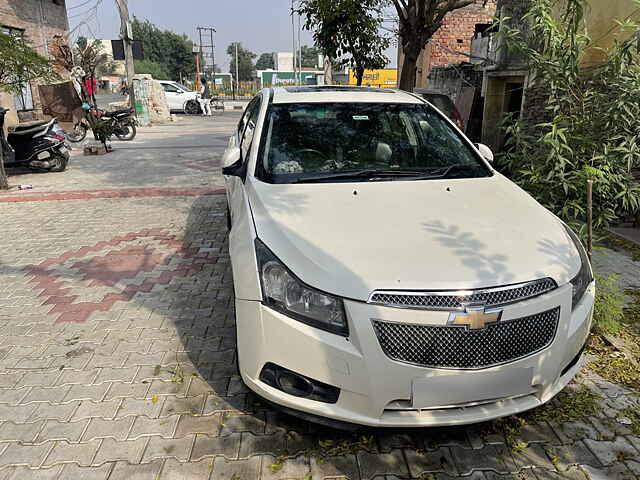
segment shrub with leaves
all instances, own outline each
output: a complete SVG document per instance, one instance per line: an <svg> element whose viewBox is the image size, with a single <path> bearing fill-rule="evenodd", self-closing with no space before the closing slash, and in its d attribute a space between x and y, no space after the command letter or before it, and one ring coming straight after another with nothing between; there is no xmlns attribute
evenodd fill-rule
<svg viewBox="0 0 640 480"><path fill-rule="evenodd" d="M502 19L500 29L504 45L524 58L528 65L533 87L544 86L549 95L546 110L548 121L534 125L521 121L506 121L506 152L497 157L499 166L510 174L514 180L548 208L574 227L578 226L586 215L586 179L594 179L594 228L603 228L625 215L634 214L640 210L640 190L631 177L631 169L640 165L640 89L640 24L629 20L617 23L617 28L625 32L627 40L617 41L608 49L603 51L604 60L596 65L585 65L585 54L595 48L584 21L586 0L566 0L563 11L559 15L557 2L550 0L533 0L525 18L529 26L526 37L519 31L509 27L509 19Z"/></svg>
<svg viewBox="0 0 640 480"><path fill-rule="evenodd" d="M92 126L92 130L96 139L102 143L106 145L106 142L110 139L113 134L113 129L110 123L106 121L99 120Z"/></svg>

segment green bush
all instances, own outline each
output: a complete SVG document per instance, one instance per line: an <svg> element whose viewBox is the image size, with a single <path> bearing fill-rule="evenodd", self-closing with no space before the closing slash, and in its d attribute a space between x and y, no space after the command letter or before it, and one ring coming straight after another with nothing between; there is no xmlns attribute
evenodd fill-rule
<svg viewBox="0 0 640 480"><path fill-rule="evenodd" d="M113 134L113 130L111 124L108 122L100 120L93 125L92 130L96 139L104 144L108 141Z"/></svg>
<svg viewBox="0 0 640 480"><path fill-rule="evenodd" d="M593 318L593 331L600 334L610 334L614 335L618 333L622 327L620 323L624 315L623 309L625 304L625 297L622 291L617 284L617 275L612 275L605 277L596 274L596 294Z"/></svg>
<svg viewBox="0 0 640 480"><path fill-rule="evenodd" d="M537 200L575 228L586 218L586 179L593 179L594 228L601 229L629 214L634 214L640 210L640 189L633 181L631 170L640 164L640 67L638 47L640 40L640 24L630 20L619 23L617 33L626 32L630 38L625 41L616 41L611 48L603 52L604 59L599 65L584 66L585 54L597 47L589 35L584 18L587 2L583 0L566 0L563 11L559 15L557 2L550 0L532 0L530 9L525 18L530 26L526 38L522 32L508 26L508 19L503 19L500 31L506 46L525 59L535 87L544 88L549 95L546 105L547 122L537 124L507 121L506 152L497 159L498 165Z"/></svg>

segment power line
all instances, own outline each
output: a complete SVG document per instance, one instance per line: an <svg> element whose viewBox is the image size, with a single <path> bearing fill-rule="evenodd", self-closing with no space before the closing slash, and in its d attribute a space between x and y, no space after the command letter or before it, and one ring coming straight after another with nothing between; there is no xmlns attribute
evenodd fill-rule
<svg viewBox="0 0 640 480"><path fill-rule="evenodd" d="M86 1L78 5L72 6L67 8L67 11L73 10L79 8L80 8L90 3L95 0L86 0Z"/></svg>

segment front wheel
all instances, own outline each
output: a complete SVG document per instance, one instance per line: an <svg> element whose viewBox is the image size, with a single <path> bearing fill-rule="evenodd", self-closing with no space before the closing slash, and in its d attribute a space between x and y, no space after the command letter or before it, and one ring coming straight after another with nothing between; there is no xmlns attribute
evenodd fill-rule
<svg viewBox="0 0 640 480"><path fill-rule="evenodd" d="M185 108L185 113L191 115L195 115L200 113L201 111L199 103L195 100L190 100L186 103Z"/></svg>
<svg viewBox="0 0 640 480"><path fill-rule="evenodd" d="M137 133L136 126L132 124L129 125L119 126L117 131L114 132L117 138L122 141L130 141L134 139Z"/></svg>
<svg viewBox="0 0 640 480"><path fill-rule="evenodd" d="M48 171L51 172L62 172L66 170L68 164L69 158L61 153L53 153L48 161L51 165Z"/></svg>
<svg viewBox="0 0 640 480"><path fill-rule="evenodd" d="M87 127L83 124L78 124L74 125L73 131L65 134L66 139L70 142L74 143L78 143L82 141L86 138L87 132Z"/></svg>

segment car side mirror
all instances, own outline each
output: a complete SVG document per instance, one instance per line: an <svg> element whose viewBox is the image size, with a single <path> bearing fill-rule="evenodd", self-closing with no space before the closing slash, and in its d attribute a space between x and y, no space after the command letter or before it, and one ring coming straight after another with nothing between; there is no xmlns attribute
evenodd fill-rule
<svg viewBox="0 0 640 480"><path fill-rule="evenodd" d="M222 160L223 169L222 170L223 175L232 176L240 176L242 168L241 155L240 149L236 146L231 146L225 153Z"/></svg>
<svg viewBox="0 0 640 480"><path fill-rule="evenodd" d="M489 147L485 145L480 143L476 143L475 145L478 151L484 159L491 163L492 162L494 161L494 155L492 151Z"/></svg>

